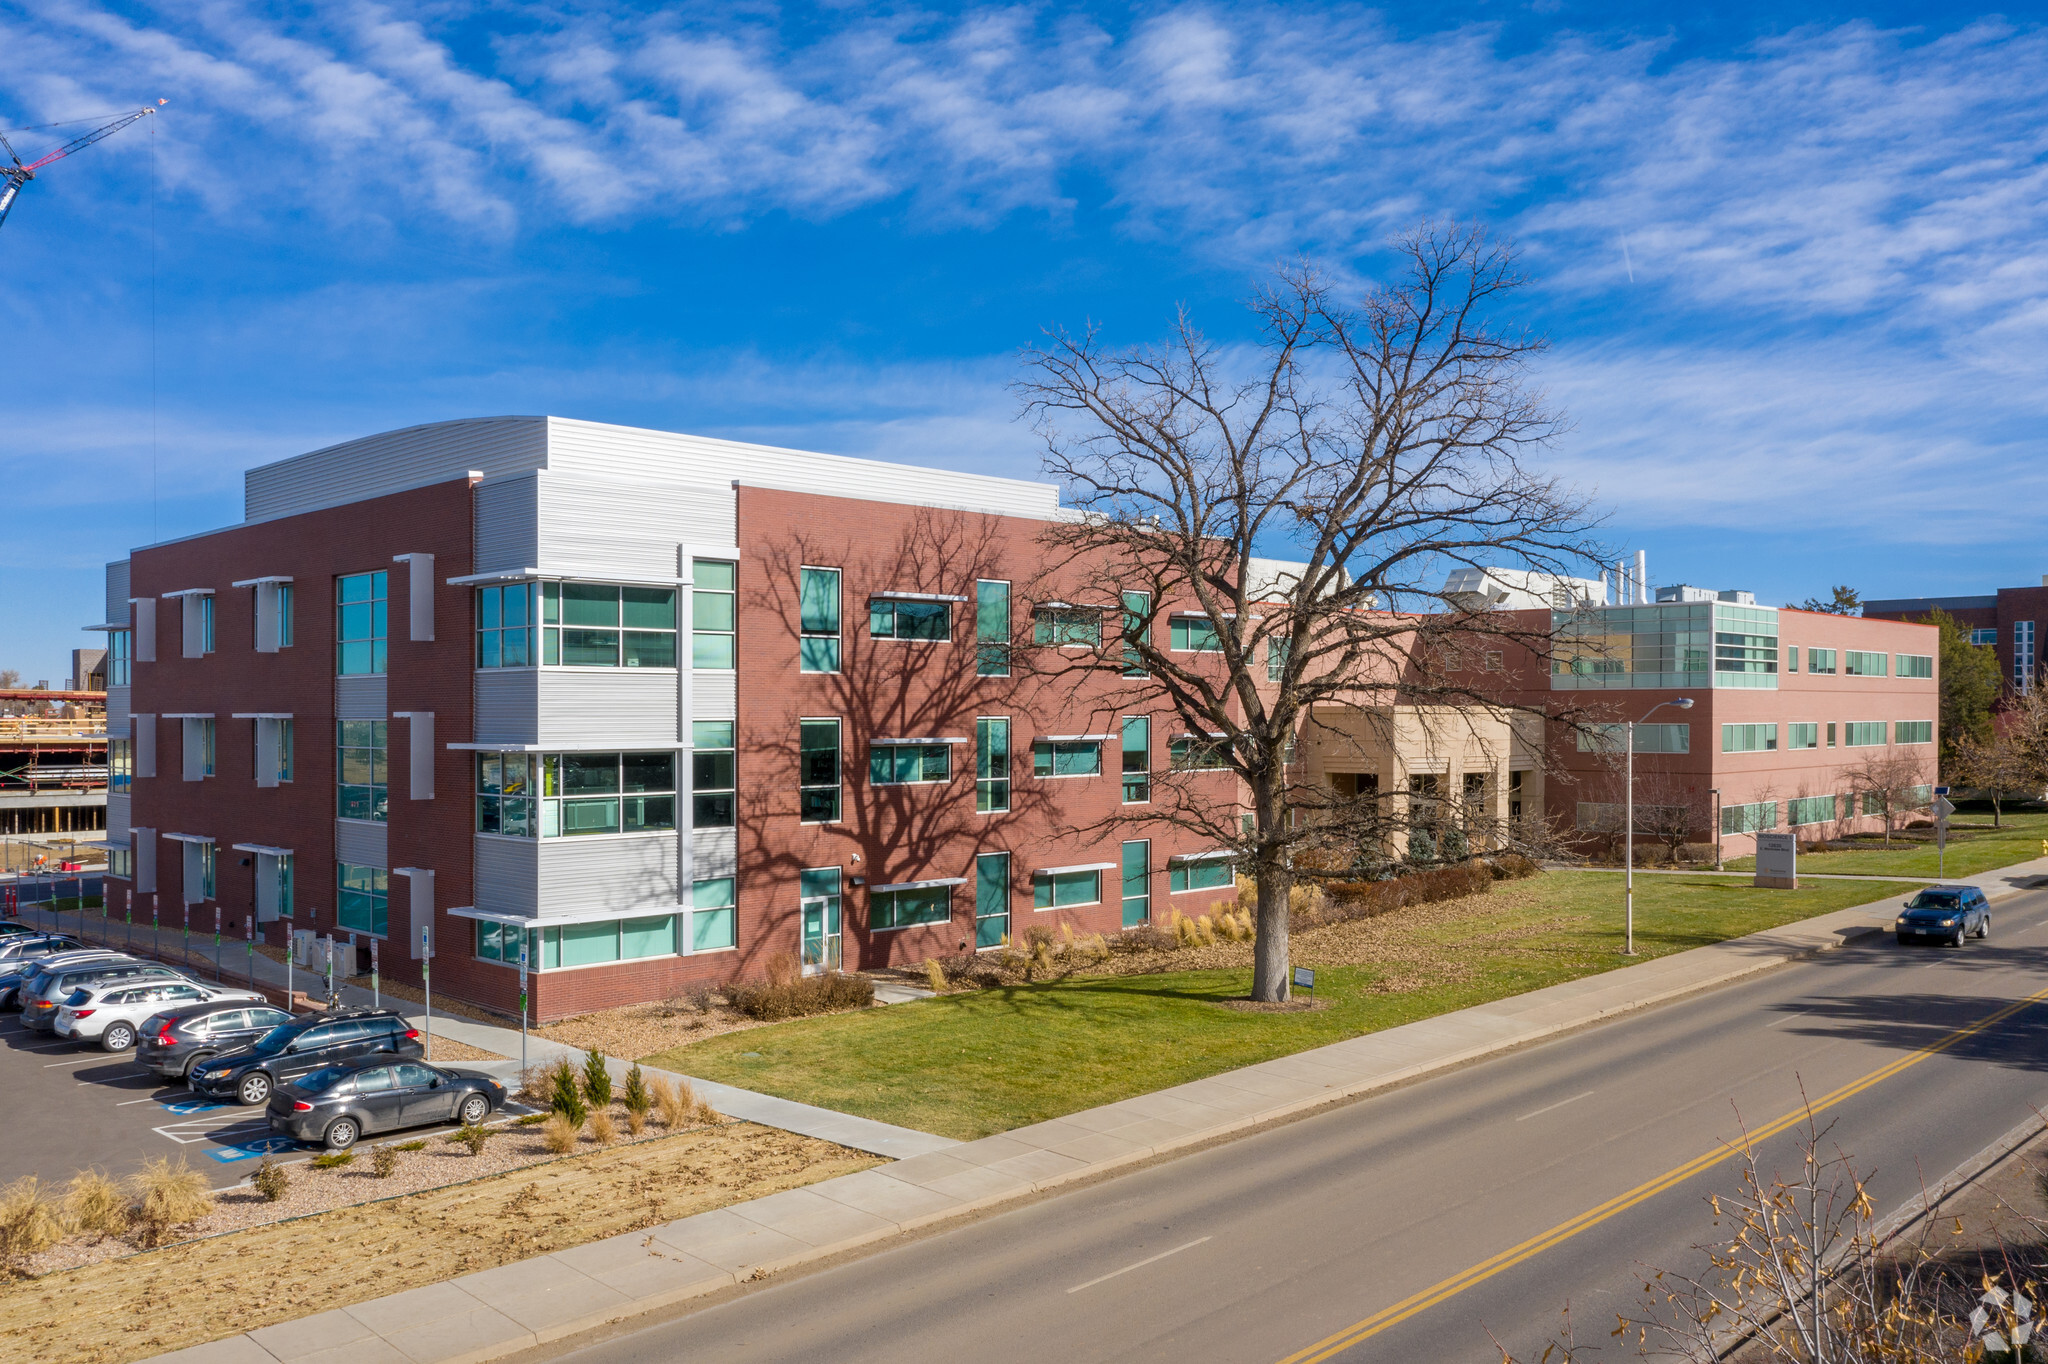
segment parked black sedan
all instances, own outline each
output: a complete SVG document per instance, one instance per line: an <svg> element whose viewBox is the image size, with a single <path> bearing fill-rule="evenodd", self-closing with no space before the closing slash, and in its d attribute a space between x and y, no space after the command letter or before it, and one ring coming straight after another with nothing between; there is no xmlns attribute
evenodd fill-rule
<svg viewBox="0 0 2048 1364"><path fill-rule="evenodd" d="M1990 909L1984 892L1973 885L1931 886L1916 893L1905 905L1895 924L1896 940L1902 944L1929 942L1959 947L1966 936L1988 938L1991 925Z"/></svg>
<svg viewBox="0 0 2048 1364"><path fill-rule="evenodd" d="M269 1128L307 1142L319 1142L334 1150L347 1149L367 1133L456 1121L474 1127L505 1102L506 1087L487 1075L449 1070L420 1061L370 1062L327 1066L276 1088L268 1107Z"/></svg>

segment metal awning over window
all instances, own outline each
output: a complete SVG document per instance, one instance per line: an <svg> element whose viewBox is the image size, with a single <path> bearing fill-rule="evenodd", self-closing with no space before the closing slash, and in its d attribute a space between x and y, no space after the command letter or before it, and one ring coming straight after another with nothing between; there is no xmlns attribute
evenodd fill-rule
<svg viewBox="0 0 2048 1364"><path fill-rule="evenodd" d="M868 888L874 892L887 892L942 887L948 887L966 884L969 878L963 877L953 877L922 880L900 883L874 885Z"/></svg>
<svg viewBox="0 0 2048 1364"><path fill-rule="evenodd" d="M1032 873L1033 878L1095 871L1116 870L1120 864L1110 862L1086 864L1035 869Z"/></svg>

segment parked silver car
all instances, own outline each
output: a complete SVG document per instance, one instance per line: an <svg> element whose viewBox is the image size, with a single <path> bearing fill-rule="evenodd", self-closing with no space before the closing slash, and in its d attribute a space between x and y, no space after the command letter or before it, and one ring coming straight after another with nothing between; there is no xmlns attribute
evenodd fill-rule
<svg viewBox="0 0 2048 1364"><path fill-rule="evenodd" d="M122 983L140 984L159 981L184 981L189 978L167 966L128 958L116 958L95 962L62 961L58 966L40 971L22 988L20 1003L23 1022L33 1031L48 1032L52 1030L59 1003L81 987Z"/></svg>
<svg viewBox="0 0 2048 1364"><path fill-rule="evenodd" d="M57 1009L52 1030L57 1037L77 1041L98 1041L104 1051L123 1052L135 1046L141 1023L148 1017L183 1005L222 1001L264 1002L263 996L247 990L211 986L183 979L138 982L131 980L81 986L64 999Z"/></svg>

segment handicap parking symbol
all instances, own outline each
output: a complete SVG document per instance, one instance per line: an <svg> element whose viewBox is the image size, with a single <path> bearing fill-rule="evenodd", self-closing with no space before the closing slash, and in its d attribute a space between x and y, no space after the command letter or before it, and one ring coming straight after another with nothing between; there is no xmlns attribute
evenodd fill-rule
<svg viewBox="0 0 2048 1364"><path fill-rule="evenodd" d="M225 1104L201 1099L192 1099L173 1102L164 1102L160 1105L167 1111L178 1116L184 1116L211 1111L225 1107Z"/></svg>
<svg viewBox="0 0 2048 1364"><path fill-rule="evenodd" d="M287 1136L268 1136L237 1144L226 1148L214 1150L209 1153L218 1162L231 1163L254 1158L260 1155L291 1150L298 1145L296 1140Z"/></svg>

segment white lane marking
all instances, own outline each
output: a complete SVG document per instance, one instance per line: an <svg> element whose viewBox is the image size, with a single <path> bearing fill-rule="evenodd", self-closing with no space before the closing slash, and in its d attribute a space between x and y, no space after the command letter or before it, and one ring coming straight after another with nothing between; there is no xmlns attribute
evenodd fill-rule
<svg viewBox="0 0 2048 1364"><path fill-rule="evenodd" d="M1586 1091L1526 1114L1517 1117L1514 1121L1519 1122L1544 1114L1591 1095L1597 1091Z"/></svg>
<svg viewBox="0 0 2048 1364"><path fill-rule="evenodd" d="M115 1106L128 1106L146 1103L161 1102L153 1096L145 1098L121 1102Z"/></svg>
<svg viewBox="0 0 2048 1364"><path fill-rule="evenodd" d="M67 1049L73 1047L77 1044L69 1041L60 1041L55 1043L17 1047L12 1049L18 1051L43 1052Z"/></svg>
<svg viewBox="0 0 2048 1364"><path fill-rule="evenodd" d="M1765 1025L1765 1029L1774 1028L1783 1023L1789 1022L1811 1016L1806 1011L1782 1016Z"/></svg>
<svg viewBox="0 0 2048 1364"><path fill-rule="evenodd" d="M80 1079L79 1083L94 1084L103 1084L124 1083L128 1080L142 1077L148 1073L145 1071L137 1070L110 1077L95 1079Z"/></svg>
<svg viewBox="0 0 2048 1364"><path fill-rule="evenodd" d="M1173 1248L1066 1290L1069 1295L1100 1284L1121 1275L1143 1267L1211 1240L1212 1236L1206 1236Z"/></svg>
<svg viewBox="0 0 2048 1364"><path fill-rule="evenodd" d="M56 1068L89 1063L120 1064L119 1059L104 1054L76 1058L72 1060L53 1063L45 1063L44 1068Z"/></svg>

